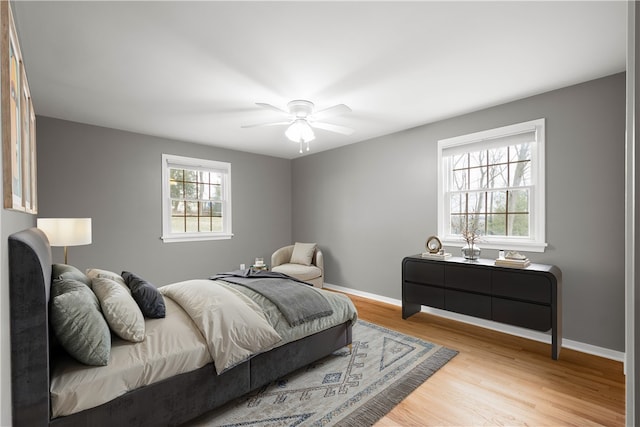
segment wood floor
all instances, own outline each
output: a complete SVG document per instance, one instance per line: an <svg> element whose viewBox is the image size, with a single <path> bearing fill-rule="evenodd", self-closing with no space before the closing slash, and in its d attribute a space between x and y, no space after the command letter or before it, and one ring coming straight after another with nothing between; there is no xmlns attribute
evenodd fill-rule
<svg viewBox="0 0 640 427"><path fill-rule="evenodd" d="M550 359L550 345L512 336L423 313L419 313L406 320L402 320L400 307L349 295L357 307L361 319L368 321L457 350L459 354L377 423L377 427L398 426L593 426L624 426L625 417L625 383L622 363L566 349L562 350L559 361Z"/></svg>

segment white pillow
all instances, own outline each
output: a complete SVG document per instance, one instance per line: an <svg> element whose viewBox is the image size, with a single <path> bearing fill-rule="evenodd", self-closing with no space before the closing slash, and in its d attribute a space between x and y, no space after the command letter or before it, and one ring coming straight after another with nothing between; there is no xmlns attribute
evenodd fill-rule
<svg viewBox="0 0 640 427"><path fill-rule="evenodd" d="M302 243L296 242L294 246L293 252L291 258L290 263L300 264L310 266L316 249L317 243Z"/></svg>
<svg viewBox="0 0 640 427"><path fill-rule="evenodd" d="M139 307L129 292L127 292L128 288L109 278L99 276L92 278L92 288L98 299L104 316L112 331L124 340L135 342L140 342L144 340L145 336L145 325L143 315Z"/></svg>
<svg viewBox="0 0 640 427"><path fill-rule="evenodd" d="M109 271L95 268L91 268L86 270L86 274L89 279L92 280L99 277L102 278L108 278L120 284L127 290L130 295L131 293L129 288L126 284L122 276L116 273Z"/></svg>

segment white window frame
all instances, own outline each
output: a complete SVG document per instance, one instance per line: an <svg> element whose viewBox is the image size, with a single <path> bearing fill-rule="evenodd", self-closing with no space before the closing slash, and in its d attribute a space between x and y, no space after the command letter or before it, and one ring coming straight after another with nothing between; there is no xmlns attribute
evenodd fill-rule
<svg viewBox="0 0 640 427"><path fill-rule="evenodd" d="M233 238L232 227L231 179L231 164L226 162L186 157L167 154L162 154L162 235L161 239L166 243L171 242L180 242L229 239ZM171 233L171 215L170 168L181 168L210 171L221 173L223 177L222 188L222 204L223 232L203 232Z"/></svg>
<svg viewBox="0 0 640 427"><path fill-rule="evenodd" d="M439 140L437 146L437 159L438 213L437 218L438 234L443 244L462 247L465 243L460 235L451 234L450 199L448 192L451 176L450 163L443 155L443 151L455 147L462 147L468 144L470 152L489 144L497 138L503 138L528 132L535 131L536 139L531 148L531 173L530 212L530 237L502 236L483 236L478 244L482 248L540 252L544 252L547 245L545 234L546 227L545 192L545 118L530 121L474 133L446 139Z"/></svg>

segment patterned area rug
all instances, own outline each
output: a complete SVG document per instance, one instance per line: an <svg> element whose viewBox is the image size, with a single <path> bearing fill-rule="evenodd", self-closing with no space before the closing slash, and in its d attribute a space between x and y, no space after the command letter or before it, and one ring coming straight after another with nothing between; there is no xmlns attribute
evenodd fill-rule
<svg viewBox="0 0 640 427"><path fill-rule="evenodd" d="M348 348L341 349L330 356L280 379L257 391L234 401L189 423L188 426L245 426L256 427L313 426L365 426L373 424L456 355L456 351L384 328L374 324L359 320L353 329L353 344L351 352Z"/></svg>

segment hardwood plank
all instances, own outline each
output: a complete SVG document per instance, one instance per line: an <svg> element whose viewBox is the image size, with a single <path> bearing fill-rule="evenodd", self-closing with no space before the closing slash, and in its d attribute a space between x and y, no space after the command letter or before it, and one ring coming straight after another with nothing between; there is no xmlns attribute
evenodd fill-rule
<svg viewBox="0 0 640 427"><path fill-rule="evenodd" d="M625 382L622 363L567 349L562 350L560 360L554 361L549 357L550 345L419 312L406 320L402 319L400 307L350 295L357 308L361 319L368 321L457 350L459 354L377 423L377 427L404 426L518 425L553 426L623 426L625 422Z"/></svg>

